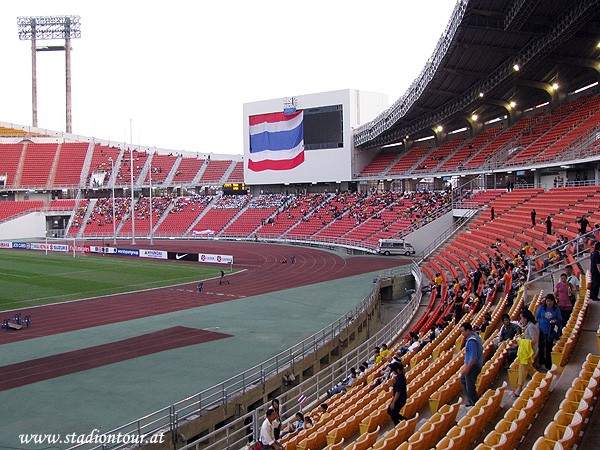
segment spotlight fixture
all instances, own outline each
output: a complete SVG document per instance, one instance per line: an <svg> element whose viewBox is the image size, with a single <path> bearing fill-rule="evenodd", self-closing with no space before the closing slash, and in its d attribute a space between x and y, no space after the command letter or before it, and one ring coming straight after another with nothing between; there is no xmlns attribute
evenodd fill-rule
<svg viewBox="0 0 600 450"><path fill-rule="evenodd" d="M558 90L559 86L559 84L557 83L555 83L551 85L553 91L554 90Z"/></svg>
<svg viewBox="0 0 600 450"><path fill-rule="evenodd" d="M440 125L435 129L439 132L443 131L443 127Z"/></svg>
<svg viewBox="0 0 600 450"><path fill-rule="evenodd" d="M520 68L519 64L514 64L513 66L513 70L516 72L517 72L521 69Z"/></svg>
<svg viewBox="0 0 600 450"><path fill-rule="evenodd" d="M478 119L478 115L474 114L471 116L471 118L473 121L477 121Z"/></svg>
<svg viewBox="0 0 600 450"><path fill-rule="evenodd" d="M480 98L483 98L485 94L482 92L480 92L479 95Z"/></svg>
<svg viewBox="0 0 600 450"><path fill-rule="evenodd" d="M515 108L516 106L516 102L512 101L509 103L509 104L511 108Z"/></svg>

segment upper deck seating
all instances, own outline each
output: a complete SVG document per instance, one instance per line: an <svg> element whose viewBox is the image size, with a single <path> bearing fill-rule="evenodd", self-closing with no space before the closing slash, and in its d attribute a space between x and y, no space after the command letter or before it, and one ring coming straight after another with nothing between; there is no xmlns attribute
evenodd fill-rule
<svg viewBox="0 0 600 450"><path fill-rule="evenodd" d="M431 145L425 145L421 146L416 146L412 148L401 157L388 172L390 174L397 174L402 173L407 171L421 158L431 149Z"/></svg>
<svg viewBox="0 0 600 450"><path fill-rule="evenodd" d="M196 158L183 157L181 160L176 172L175 172L173 180L174 183L181 183L192 182L198 172L204 164L205 160Z"/></svg>
<svg viewBox="0 0 600 450"><path fill-rule="evenodd" d="M20 186L47 186L49 179L50 171L52 167L57 150L58 144L54 143L48 144L42 144L28 143L25 150L25 158L23 166Z"/></svg>
<svg viewBox="0 0 600 450"><path fill-rule="evenodd" d="M103 145L96 144L94 148L88 177L88 186L93 187L100 187L94 184L93 174L98 173L105 173L102 185L107 186L112 173L113 165L116 165L120 151L120 149L115 147L101 146Z"/></svg>
<svg viewBox="0 0 600 450"><path fill-rule="evenodd" d="M473 155L480 151L484 147L502 131L501 127L494 127L481 132L472 140L461 147L448 159L444 162L440 168L441 171L450 170L457 170L463 167L468 159Z"/></svg>
<svg viewBox="0 0 600 450"><path fill-rule="evenodd" d="M381 174L391 163L398 155L397 153L384 152L380 152L374 157L360 173L360 175L366 175L364 176Z"/></svg>
<svg viewBox="0 0 600 450"><path fill-rule="evenodd" d="M10 187L14 185L14 182L17 175L17 171L23 150L24 145L21 143L16 144L0 144L0 175L6 175L5 187Z"/></svg>
<svg viewBox="0 0 600 450"><path fill-rule="evenodd" d="M227 179L227 182L243 182L244 180L244 165L243 161L237 161L233 170L230 174Z"/></svg>
<svg viewBox="0 0 600 450"><path fill-rule="evenodd" d="M210 160L201 178L200 182L219 182L227 170L230 166L232 162L231 160Z"/></svg>
<svg viewBox="0 0 600 450"><path fill-rule="evenodd" d="M57 165L56 173L53 184L55 186L60 186L79 185L81 174L89 145L87 142L69 143L66 142L61 144L60 148L60 152Z"/></svg>
<svg viewBox="0 0 600 450"><path fill-rule="evenodd" d="M152 158L151 165L152 183L160 184L165 181L171 170L178 156L157 154L155 153Z"/></svg>

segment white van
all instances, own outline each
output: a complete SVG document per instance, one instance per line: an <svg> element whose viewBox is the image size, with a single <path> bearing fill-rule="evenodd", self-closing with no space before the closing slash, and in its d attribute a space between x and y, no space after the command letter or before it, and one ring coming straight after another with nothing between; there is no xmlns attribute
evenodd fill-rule
<svg viewBox="0 0 600 450"><path fill-rule="evenodd" d="M393 239L380 239L376 249L378 253L386 255L408 255L416 253L414 247L409 243L403 240Z"/></svg>

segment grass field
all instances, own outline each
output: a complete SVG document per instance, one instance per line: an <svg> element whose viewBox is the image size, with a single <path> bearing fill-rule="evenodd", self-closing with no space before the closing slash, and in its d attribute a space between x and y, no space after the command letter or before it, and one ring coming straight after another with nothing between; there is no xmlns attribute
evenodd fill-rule
<svg viewBox="0 0 600 450"><path fill-rule="evenodd" d="M142 259L123 259L111 257L57 254L38 251L0 250L0 311L61 302L192 282L214 277L220 275L220 268L198 264L180 263Z"/></svg>

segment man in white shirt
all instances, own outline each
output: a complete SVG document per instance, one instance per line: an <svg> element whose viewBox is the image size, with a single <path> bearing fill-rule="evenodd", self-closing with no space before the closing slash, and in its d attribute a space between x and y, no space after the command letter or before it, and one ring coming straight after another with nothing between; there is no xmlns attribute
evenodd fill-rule
<svg viewBox="0 0 600 450"><path fill-rule="evenodd" d="M260 432L260 436L259 440L261 444L261 450L268 450L272 449L279 450L284 450L283 446L275 440L274 433L273 429L279 425L279 418L277 412L273 409L269 408L266 413L266 417L262 424Z"/></svg>
<svg viewBox="0 0 600 450"><path fill-rule="evenodd" d="M564 267L567 274L567 281L572 284L576 291L579 291L580 287L580 282L578 278L574 274L572 265L568 265Z"/></svg>

